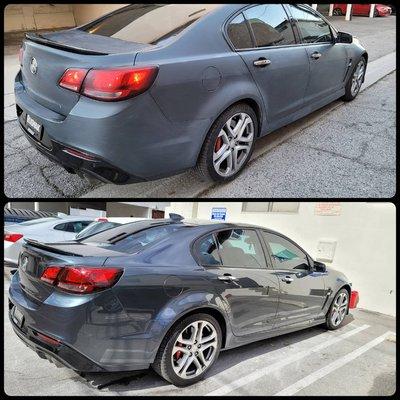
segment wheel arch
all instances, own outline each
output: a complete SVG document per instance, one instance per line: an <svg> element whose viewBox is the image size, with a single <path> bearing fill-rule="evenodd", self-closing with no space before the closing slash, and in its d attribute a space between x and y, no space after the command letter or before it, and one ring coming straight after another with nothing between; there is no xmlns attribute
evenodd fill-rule
<svg viewBox="0 0 400 400"><path fill-rule="evenodd" d="M202 150L208 134L213 126L220 117L225 112L232 107L239 104L243 103L247 105L252 108L255 113L257 117L258 129L257 139L261 137L264 124L265 120L265 115L263 110L263 106L254 97L250 96L245 96L241 98L238 98L231 102L224 105L224 106L216 116L211 122L208 127L205 133L200 146L197 156L197 163L198 161Z"/></svg>
<svg viewBox="0 0 400 400"><path fill-rule="evenodd" d="M202 313L210 315L216 319L220 326L222 333L222 343L221 347L222 349L226 346L227 335L228 323L225 316L222 311L216 308L208 306L203 306L193 309L187 310L175 318L174 320L164 335L161 341L174 329L177 324L178 324L184 319L192 315Z"/></svg>

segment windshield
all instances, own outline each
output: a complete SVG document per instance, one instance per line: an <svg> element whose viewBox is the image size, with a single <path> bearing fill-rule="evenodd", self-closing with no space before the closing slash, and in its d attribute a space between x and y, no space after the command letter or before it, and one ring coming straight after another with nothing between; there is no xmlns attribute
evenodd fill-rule
<svg viewBox="0 0 400 400"><path fill-rule="evenodd" d="M107 16L79 28L88 33L97 35L110 37L135 43L156 45L165 40L177 35L192 24L219 6L215 4L133 4Z"/></svg>

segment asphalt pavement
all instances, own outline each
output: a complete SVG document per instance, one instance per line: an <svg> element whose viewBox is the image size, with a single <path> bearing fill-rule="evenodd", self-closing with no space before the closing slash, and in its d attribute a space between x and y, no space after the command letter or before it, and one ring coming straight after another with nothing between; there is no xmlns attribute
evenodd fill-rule
<svg viewBox="0 0 400 400"><path fill-rule="evenodd" d="M359 395L389 396L394 394L396 387L396 318L356 309L346 320L346 325L336 331L327 331L322 327L315 327L222 352L217 362L204 380L188 388L178 388L164 381L152 370L130 373L101 373L81 375L67 368L58 368L46 360L40 359L38 355L24 345L12 330L7 314L7 298L5 289L4 298L4 389L6 394L12 396L47 396L63 394L67 396L112 396L145 396L150 395L159 396L211 396L215 395L228 396L254 395L258 396L279 395L328 396Z"/></svg>

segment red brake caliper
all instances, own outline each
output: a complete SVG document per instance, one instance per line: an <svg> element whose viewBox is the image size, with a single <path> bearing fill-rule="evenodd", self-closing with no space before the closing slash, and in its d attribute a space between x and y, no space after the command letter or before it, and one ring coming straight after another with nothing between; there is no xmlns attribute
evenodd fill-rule
<svg viewBox="0 0 400 400"><path fill-rule="evenodd" d="M178 351L175 353L175 357L177 361L178 360L182 357L183 353L184 352ZM176 345L179 347L184 347L179 343Z"/></svg>
<svg viewBox="0 0 400 400"><path fill-rule="evenodd" d="M223 142L221 137L218 137L218 138L215 145L215 152L217 152L222 148Z"/></svg>

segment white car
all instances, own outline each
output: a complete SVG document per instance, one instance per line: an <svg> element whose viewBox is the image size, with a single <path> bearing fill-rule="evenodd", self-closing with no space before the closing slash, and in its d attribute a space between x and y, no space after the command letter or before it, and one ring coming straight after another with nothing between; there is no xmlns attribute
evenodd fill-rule
<svg viewBox="0 0 400 400"><path fill-rule="evenodd" d="M74 240L79 240L84 238L109 229L125 224L140 221L142 221L147 218L136 218L132 217L128 218L120 217L114 217L108 218L98 218L98 220L92 223L75 236Z"/></svg>
<svg viewBox="0 0 400 400"><path fill-rule="evenodd" d="M18 264L18 259L24 239L32 239L44 242L54 242L71 240L75 238L76 234L80 232L95 220L95 218L85 217L67 217L63 218L57 217L50 217L46 218L41 218L12 225L7 225L4 230L4 262L6 266L16 267Z"/></svg>

